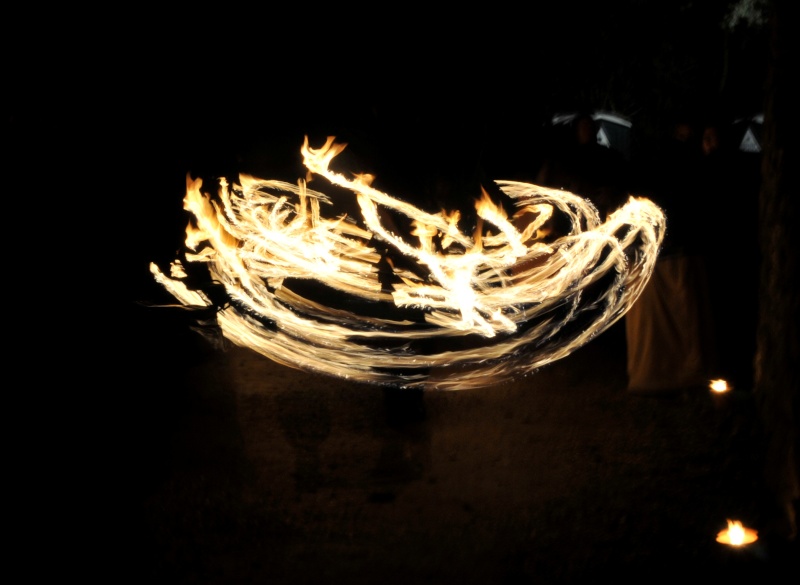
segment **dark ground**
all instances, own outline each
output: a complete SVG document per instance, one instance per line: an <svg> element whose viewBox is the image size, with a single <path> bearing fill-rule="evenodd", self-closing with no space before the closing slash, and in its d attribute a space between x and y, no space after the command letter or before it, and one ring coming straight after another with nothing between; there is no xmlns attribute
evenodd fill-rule
<svg viewBox="0 0 800 585"><path fill-rule="evenodd" d="M271 584L360 583L368 584L621 583L708 579L726 583L777 583L796 557L783 540L771 537L761 472L761 440L752 397L746 388L716 399L706 389L691 389L671 397L637 396L626 392L624 330L621 323L570 356L516 382L476 391L405 393L310 374L284 367L245 349L213 350L182 324L151 308L133 311L141 337L125 377L130 388L110 436L122 439L109 469L118 467L119 480L110 482L100 538L110 549L94 567L102 582L193 584L267 583ZM714 540L731 518L759 531L760 541L736 550Z"/></svg>

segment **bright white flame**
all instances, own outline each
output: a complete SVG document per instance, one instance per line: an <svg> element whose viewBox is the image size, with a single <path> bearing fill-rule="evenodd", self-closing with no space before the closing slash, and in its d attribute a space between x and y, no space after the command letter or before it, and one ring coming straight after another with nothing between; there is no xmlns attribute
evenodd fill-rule
<svg viewBox="0 0 800 585"><path fill-rule="evenodd" d="M330 219L321 214L322 206L334 204L328 195L309 188L305 179L293 184L241 175L233 188L222 178L216 199L202 192L202 181L188 178L184 206L194 217L187 229L185 262L206 264L212 283L223 286L228 302L216 312L216 322L226 339L288 366L369 383L447 389L475 388L523 375L570 354L620 319L639 296L652 273L664 234L666 219L661 209L647 199L632 197L603 222L592 203L572 193L514 181L495 182L517 209L512 218L484 192L475 205L479 224L471 236L460 231L458 211L431 214L371 187L372 175L356 175L351 180L328 167L345 146L329 138L322 148L310 149L307 137L301 151L310 178L315 174L355 195L361 219L342 214ZM181 260L174 261L169 277L151 263L153 277L184 306L208 308L214 305L202 287L190 286ZM415 242L397 231L390 218L404 217L413 221ZM553 233L553 219L559 215L567 220L567 231Z"/></svg>
<svg viewBox="0 0 800 585"><path fill-rule="evenodd" d="M716 393L724 393L730 390L730 387L727 382L723 379L716 379L710 381L709 386L712 391Z"/></svg>

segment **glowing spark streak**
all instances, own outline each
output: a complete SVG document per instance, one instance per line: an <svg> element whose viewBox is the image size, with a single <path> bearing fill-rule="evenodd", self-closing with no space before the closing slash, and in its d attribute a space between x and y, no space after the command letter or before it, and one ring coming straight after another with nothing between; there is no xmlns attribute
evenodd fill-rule
<svg viewBox="0 0 800 585"><path fill-rule="evenodd" d="M329 139L321 149L301 148L305 165L312 172L355 193L365 227L346 216L326 220L319 207L332 202L325 194L309 189L302 180L296 185L242 175L233 189L222 179L216 201L201 192L202 182L188 178L184 206L195 218L187 228L186 261L206 264L211 280L222 285L231 303L217 311L217 325L227 339L290 366L371 383L458 389L478 387L526 374L577 349L620 319L635 301L651 275L663 237L666 220L662 211L648 200L632 197L603 223L592 203L574 194L520 182L498 181L497 186L517 204L513 222L486 194L475 204L480 223L471 237L458 230L459 212L430 214L371 187L372 176L358 174L353 181L328 169L329 162L345 147ZM187 287L182 264L174 262L169 279L152 263L153 277L179 301L189 307L212 307L207 293ZM427 276L399 268L386 258L392 279L390 292L380 278L381 254L370 243L379 240L414 262ZM306 282L322 284L348 296L346 306L338 308L298 293L295 283ZM413 220L416 247L383 225L381 208L404 214ZM547 240L554 211L568 219L570 230ZM378 304L381 316L363 315ZM484 224L496 227L497 233L484 232Z"/></svg>

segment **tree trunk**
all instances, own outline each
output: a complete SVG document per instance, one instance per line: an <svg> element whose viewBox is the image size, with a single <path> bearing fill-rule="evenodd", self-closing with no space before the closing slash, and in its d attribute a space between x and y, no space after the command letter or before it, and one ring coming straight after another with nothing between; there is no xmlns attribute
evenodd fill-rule
<svg viewBox="0 0 800 585"><path fill-rule="evenodd" d="M759 209L759 242L762 262L759 295L759 314L756 342L754 390L764 427L765 447L765 480L771 502L774 523L767 528L778 536L794 540L797 534L797 517L800 488L798 457L798 398L800 358L798 351L799 296L797 287L800 220L798 213L800 194L797 178L796 127L798 96L794 65L794 45L797 35L791 32L789 10L793 0L771 0L771 51L766 91L761 187Z"/></svg>

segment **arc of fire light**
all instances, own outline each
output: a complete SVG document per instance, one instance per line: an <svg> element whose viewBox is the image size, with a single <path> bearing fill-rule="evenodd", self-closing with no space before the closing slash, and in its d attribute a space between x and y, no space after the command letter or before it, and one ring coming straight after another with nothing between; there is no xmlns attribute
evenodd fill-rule
<svg viewBox="0 0 800 585"><path fill-rule="evenodd" d="M188 178L184 206L194 217L186 232L186 262L205 264L212 280L222 285L231 302L218 310L216 321L225 338L289 366L370 383L457 389L477 387L529 373L545 364L568 355L619 320L638 297L651 275L663 238L666 219L661 209L645 198L633 197L602 222L594 205L575 194L520 182L495 182L518 208L512 219L484 192L475 207L480 223L471 236L458 229L459 212L428 213L372 187L373 176L362 174L350 179L330 169L330 162L346 147L329 138L320 149L309 148L307 137L300 151L308 171L354 193L363 217L326 218L320 210L332 200L302 180L295 184L243 175L233 188L222 178L216 199L202 192L202 181ZM152 276L185 306L210 307L213 303L203 289L189 288L181 261L174 261L168 278L156 265L151 265ZM313 281L347 295L359 307L376 304L387 309L383 315L330 305L298 292L294 283ZM376 240L415 262L416 271L390 266L395 280L390 291L385 291L378 266L384 256L373 246ZM384 209L412 218L417 245L391 230L382 220ZM548 237L548 222L556 215L566 218L569 229L556 237ZM409 319L397 309L417 310L417 318ZM588 298L587 291L599 285L603 289Z"/></svg>

